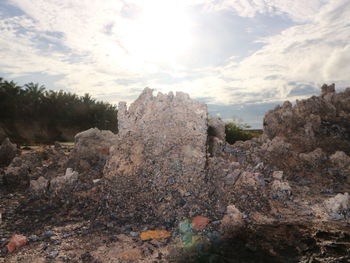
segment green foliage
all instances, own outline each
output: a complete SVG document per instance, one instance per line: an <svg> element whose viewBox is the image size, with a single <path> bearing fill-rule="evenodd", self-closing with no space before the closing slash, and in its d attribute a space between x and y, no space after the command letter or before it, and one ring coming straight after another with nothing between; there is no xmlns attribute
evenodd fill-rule
<svg viewBox="0 0 350 263"><path fill-rule="evenodd" d="M9 130L13 127L16 121L22 121L39 123L42 128L53 131L65 128L73 129L77 132L93 127L101 129L107 129L117 132L117 111L115 106L110 104L94 100L88 93L83 96L79 96L70 92L46 90L44 86L37 83L30 83L26 84L22 87L11 81L9 82L0 77L0 124ZM59 140L59 132L56 132L58 138L52 138L52 140Z"/></svg>
<svg viewBox="0 0 350 263"><path fill-rule="evenodd" d="M234 121L227 122L225 125L226 141L231 144L233 144L237 141L245 141L251 139L256 136L259 135L254 132L245 129L251 128L250 127L250 126L246 124L242 124L242 123L236 120L232 120Z"/></svg>

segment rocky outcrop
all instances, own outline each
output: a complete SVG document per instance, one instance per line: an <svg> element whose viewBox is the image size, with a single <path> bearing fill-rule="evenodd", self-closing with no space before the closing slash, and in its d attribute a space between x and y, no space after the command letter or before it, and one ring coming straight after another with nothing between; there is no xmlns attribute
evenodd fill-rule
<svg viewBox="0 0 350 263"><path fill-rule="evenodd" d="M350 87L343 92L336 94L334 85L325 85L321 87L322 93L319 97L314 96L308 99L299 101L294 106L288 101L272 110L267 112L264 119L264 133L271 139L277 136L283 137L288 142L293 144L294 148L299 151L311 151L317 147L321 148L324 152L330 153L341 150L348 154L350 154Z"/></svg>
<svg viewBox="0 0 350 263"><path fill-rule="evenodd" d="M17 147L16 144L12 144L9 139L10 138L6 138L2 143L0 146L0 167L8 166L16 155L17 151Z"/></svg>
<svg viewBox="0 0 350 263"><path fill-rule="evenodd" d="M206 174L205 169L206 165L207 121L207 108L205 104L191 100L187 94L178 91L174 96L171 92L167 95L160 93L154 97L151 89L146 88L137 100L127 110L126 103L120 103L118 110L118 139L110 149L110 155L105 167L104 174L105 183L104 189L108 194L108 206L115 208L120 216L135 218L145 221L161 217L163 221L170 221L185 214L194 213L204 206L207 199Z"/></svg>

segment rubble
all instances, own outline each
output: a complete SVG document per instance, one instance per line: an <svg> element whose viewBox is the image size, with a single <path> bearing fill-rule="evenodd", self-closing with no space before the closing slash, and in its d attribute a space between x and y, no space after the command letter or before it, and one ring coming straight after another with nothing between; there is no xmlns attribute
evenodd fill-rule
<svg viewBox="0 0 350 263"><path fill-rule="evenodd" d="M120 103L118 108L119 134L93 129L77 134L73 151L68 153L58 146L38 152L22 154L14 159L4 170L6 193L5 205L0 205L6 229L21 231L31 237L36 236L44 224L50 224L50 232L54 224L68 226L71 222L86 224L50 237L30 238L32 246L38 246L37 255L47 250L40 260L86 260L104 262L131 260L143 262L151 262L169 253L173 246L179 246L185 262L192 262L194 252L201 254L202 258L215 259L239 258L243 255L249 255L255 263L257 259L263 262L314 262L328 262L330 254L337 263L349 254L350 246L345 241L350 235L347 225L349 221L350 161L350 89L337 93L333 85L324 85L320 96L300 101L293 106L290 102L286 102L267 113L264 120L264 135L251 140L230 145L225 142L225 124L219 119L208 119L206 105L192 100L185 93L153 95L152 89L145 89L138 99L127 108L126 103ZM64 246L75 246L76 255L66 253ZM13 186L21 186L27 191L17 190ZM13 201L6 191L14 193ZM216 250L214 257L208 253ZM28 218L33 225L28 227ZM334 250L328 248L331 242Z"/></svg>

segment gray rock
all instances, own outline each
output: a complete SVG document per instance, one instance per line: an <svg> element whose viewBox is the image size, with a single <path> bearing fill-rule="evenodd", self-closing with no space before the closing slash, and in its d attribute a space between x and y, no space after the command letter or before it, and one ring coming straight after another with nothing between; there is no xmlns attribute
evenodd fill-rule
<svg viewBox="0 0 350 263"><path fill-rule="evenodd" d="M110 131L104 130L100 130L96 128L91 128L91 129L78 133L75 137L75 144L70 158L70 162L75 170L79 172L89 171L88 175L94 179L102 173L105 164L110 151L110 147L115 143L117 136ZM96 170L95 174L91 173L90 169L91 170Z"/></svg>
<svg viewBox="0 0 350 263"><path fill-rule="evenodd" d="M292 142L301 152L309 152L319 147L325 152L332 153L338 150L342 150L349 155L350 149L350 139L349 137L350 129L348 124L350 120L350 93L348 89L340 93L336 93L334 84L331 85L322 85L322 96L314 96L308 99L299 101L293 106L290 102L286 102L267 112L264 118L264 134L271 139L277 136L283 137L286 142Z"/></svg>
<svg viewBox="0 0 350 263"><path fill-rule="evenodd" d="M30 193L34 196L40 196L46 193L47 189L48 189L48 185L49 181L43 177L41 176L36 180L32 180L30 181L30 185L29 189Z"/></svg>
<svg viewBox="0 0 350 263"><path fill-rule="evenodd" d="M226 137L225 130L225 124L221 119L215 118L210 118L208 124L208 136L211 136L216 137L220 140L224 142L225 142Z"/></svg>
<svg viewBox="0 0 350 263"><path fill-rule="evenodd" d="M78 180L78 172L73 171L73 169L69 168L67 168L66 173L64 176L60 176L55 178L50 181L50 187L49 189L51 194L58 194L62 192L67 192L72 190L76 184Z"/></svg>
<svg viewBox="0 0 350 263"><path fill-rule="evenodd" d="M138 237L139 235L139 233L131 231L129 234L130 234L130 236L134 237Z"/></svg>
<svg viewBox="0 0 350 263"><path fill-rule="evenodd" d="M59 251L55 250L51 251L47 256L47 258L54 259L59 255Z"/></svg>
<svg viewBox="0 0 350 263"><path fill-rule="evenodd" d="M43 237L46 238L51 238L52 236L56 236L56 235L53 231L49 230L47 232L46 230L43 234Z"/></svg>
<svg viewBox="0 0 350 263"><path fill-rule="evenodd" d="M40 238L36 235L30 235L28 238L29 241L32 242L36 242L40 241Z"/></svg>
<svg viewBox="0 0 350 263"><path fill-rule="evenodd" d="M16 155L17 151L17 145L10 142L9 138L6 138L2 143L0 146L0 167L7 166L9 165Z"/></svg>

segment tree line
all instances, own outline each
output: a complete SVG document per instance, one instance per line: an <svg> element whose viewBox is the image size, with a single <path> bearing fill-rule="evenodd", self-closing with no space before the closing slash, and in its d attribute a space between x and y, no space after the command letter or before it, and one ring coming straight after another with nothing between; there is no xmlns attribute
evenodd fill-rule
<svg viewBox="0 0 350 263"><path fill-rule="evenodd" d="M69 92L48 90L42 85L32 82L20 87L17 83L0 78L0 125L5 130L15 129L16 122L27 122L30 130L30 123L35 123L45 129L57 131L51 134L56 134L52 140L61 140L59 130L66 127L73 128L78 132L92 127L117 132L117 110L115 105L95 100L88 94L82 96ZM14 140L20 140L19 138Z"/></svg>

